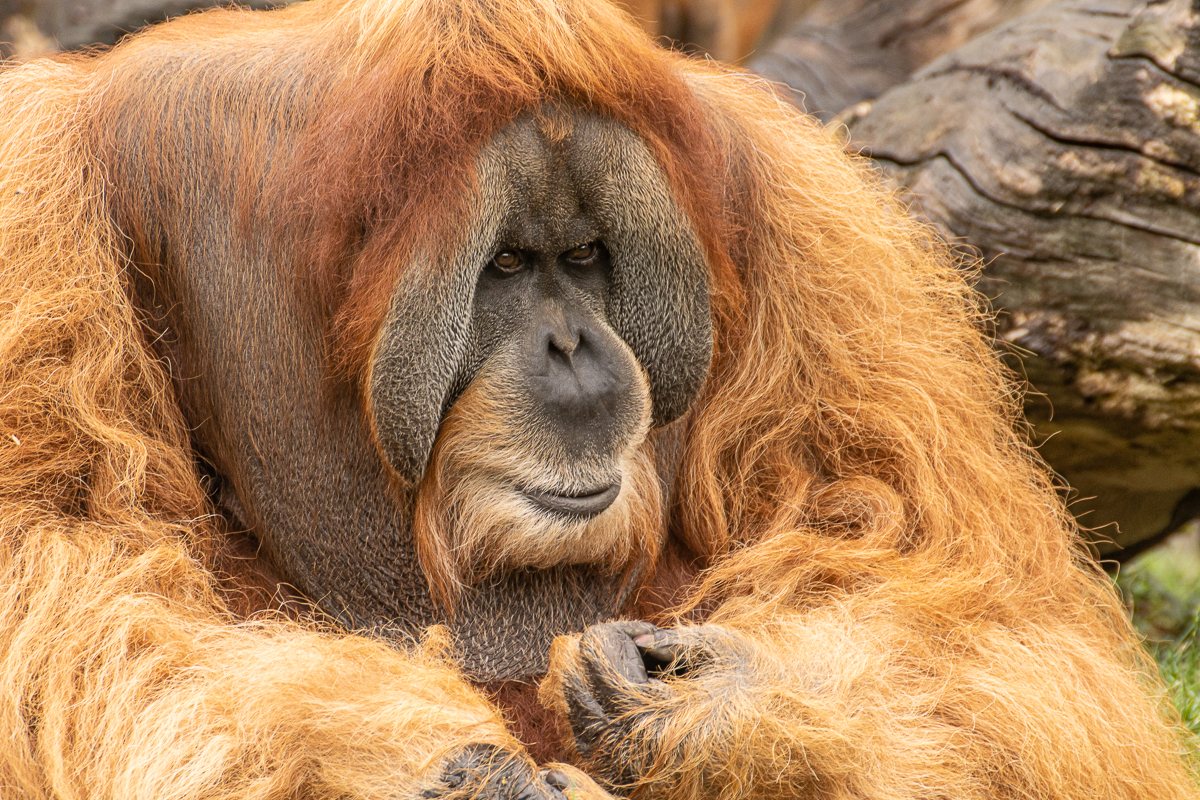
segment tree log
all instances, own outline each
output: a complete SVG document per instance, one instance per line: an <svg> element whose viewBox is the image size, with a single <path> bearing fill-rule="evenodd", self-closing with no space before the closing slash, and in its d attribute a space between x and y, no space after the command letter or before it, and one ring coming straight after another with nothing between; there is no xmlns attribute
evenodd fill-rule
<svg viewBox="0 0 1200 800"><path fill-rule="evenodd" d="M980 286L1000 310L997 335L1024 351L1023 367L1033 388L1025 410L1043 444L1041 453L1079 495L1073 508L1084 524L1113 540L1100 551L1123 559L1200 512L1200 1L1063 0L989 32L919 71L908 81L846 115L850 135L913 200L915 211L981 254L986 264Z"/></svg>
<svg viewBox="0 0 1200 800"><path fill-rule="evenodd" d="M789 88L798 105L826 120L851 105L873 98L908 78L917 69L1004 22L1049 4L1049 0L821 0L761 55L749 62L754 71Z"/></svg>

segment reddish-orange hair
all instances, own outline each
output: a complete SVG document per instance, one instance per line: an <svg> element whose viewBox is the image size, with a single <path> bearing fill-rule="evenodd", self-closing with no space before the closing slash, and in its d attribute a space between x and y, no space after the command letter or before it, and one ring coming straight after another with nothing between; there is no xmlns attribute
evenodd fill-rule
<svg viewBox="0 0 1200 800"><path fill-rule="evenodd" d="M398 7L359 12L352 4L342 8L341 16L376 14L369 29L346 32L329 47L345 47L350 54L317 114L318 121L300 148L285 191L307 214L312 235L300 255L301 279L315 297L331 299L338 365L362 371L400 272L414 248L454 248L473 188L475 156L494 133L519 115L564 103L623 122L648 144L699 230L715 266L729 278L718 176L723 170L723 158L706 114L677 67L681 57L656 47L623 13L602 3L530 3L531 14L514 13L503 0L462 5L429 0ZM452 13L458 24L445 24Z"/></svg>
<svg viewBox="0 0 1200 800"><path fill-rule="evenodd" d="M105 120L117 104L156 112L142 99L151 92L208 138L242 205L283 232L294 259L279 259L323 310L337 364L360 374L411 249L454 245L455 224L470 201L473 156L492 133L516 115L564 101L622 121L648 142L705 242L710 262L715 349L707 386L686 420L682 460L672 491L672 533L711 566L694 588L694 606L765 644L773 634L783 655L844 645L836 669L851 670L858 652L874 647L886 682L837 696L839 674L790 675L769 700L810 703L760 749L739 749L735 782L768 764L774 780L835 776L821 791L866 796L1184 797L1195 795L1178 757L1179 742L1145 689L1161 691L1108 582L1087 558L1049 475L1020 432L1018 397L980 328L981 307L943 247L882 191L866 166L755 78L657 50L631 22L600 0L422 0L356 3L313 0L274 13L205 13L134 38L101 60L32 65L0 77L17 124L0 126L0 355L0 580L9 612L0 635L0 693L13 746L64 754L92 719L128 723L164 693L161 675L202 675L216 652L225 675L241 677L248 641L290 682L289 661L263 645L268 638L236 627L195 560L213 526L167 377L147 348L125 289L126 251L154 238L104 180L110 153L174 147L153 118L117 130ZM826 746L792 750L775 744L813 732L809 679L835 692L838 714L883 709L906 746L871 751L872 729L837 727ZM102 758L83 758L92 787L124 769L132 736L113 726ZM280 731L275 694L230 729L261 731L251 745ZM199 84L240 104L223 131L188 91ZM80 666L124 663L158 640L163 666L123 675ZM194 728L198 704L176 706L158 742ZM321 655L338 650L281 624L271 633ZM178 177L151 171L128 180L142 190ZM279 150L274 125L301 133L296 148ZM17 712L41 697L36 727ZM286 742L277 752L320 763ZM704 728L708 720L689 719L680 738ZM394 655L372 649L370 659L392 666ZM183 750L143 746L141 758ZM32 749L12 761L28 773ZM344 741L360 741L348 716ZM392 708L391 694L366 711Z"/></svg>

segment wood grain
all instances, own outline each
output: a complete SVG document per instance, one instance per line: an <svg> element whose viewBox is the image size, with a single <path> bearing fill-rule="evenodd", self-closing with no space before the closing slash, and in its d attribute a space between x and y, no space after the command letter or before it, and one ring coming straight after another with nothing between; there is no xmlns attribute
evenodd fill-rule
<svg viewBox="0 0 1200 800"><path fill-rule="evenodd" d="M920 70L909 81L846 115L850 135L912 199L915 211L983 256L987 264L980 285L1000 310L997 335L1024 351L1023 368L1038 392L1027 401L1027 414L1044 442L1042 453L1077 492L1080 521L1128 548L1117 557L1125 557L1200 510L1200 18L1200 2L1173 0L1149 4L1114 0L1076 0L1053 4L984 35Z"/></svg>

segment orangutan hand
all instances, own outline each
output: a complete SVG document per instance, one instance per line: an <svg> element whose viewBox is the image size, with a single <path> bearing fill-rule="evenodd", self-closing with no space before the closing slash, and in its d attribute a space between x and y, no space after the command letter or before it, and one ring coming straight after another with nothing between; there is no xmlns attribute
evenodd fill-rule
<svg viewBox="0 0 1200 800"><path fill-rule="evenodd" d="M552 765L544 769L537 769L527 756L491 745L481 744L466 748L451 756L438 771L437 777L418 794L422 800L616 800L584 773L568 765Z"/></svg>
<svg viewBox="0 0 1200 800"><path fill-rule="evenodd" d="M686 772L696 776L706 773L705 759L723 760L728 756L723 745L750 681L747 669L752 648L747 640L730 630L714 625L663 630L645 622L616 622L592 626L581 635L572 668L562 671L561 684L576 749L590 773L618 788L650 783L669 782Z"/></svg>

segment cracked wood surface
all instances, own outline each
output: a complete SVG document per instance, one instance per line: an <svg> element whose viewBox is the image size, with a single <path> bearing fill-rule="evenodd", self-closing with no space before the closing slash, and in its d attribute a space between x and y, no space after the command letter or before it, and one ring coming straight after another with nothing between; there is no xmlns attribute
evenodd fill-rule
<svg viewBox="0 0 1200 800"><path fill-rule="evenodd" d="M851 105L879 96L926 64L1004 22L1047 5L1051 0L819 0L766 51L752 59L749 66L756 72L789 88L794 99L806 110L826 120Z"/></svg>
<svg viewBox="0 0 1200 800"><path fill-rule="evenodd" d="M1025 353L1023 368L1036 391L1025 404L1047 460L1074 488L1081 522L1130 549L1116 554L1121 559L1169 527L1200 512L1200 203L1200 0L1139 3L1117 0L1060 1L995 29L918 71L909 81L846 113L850 136L912 199L915 211L982 255L987 263L980 286L1000 311L997 334Z"/></svg>

